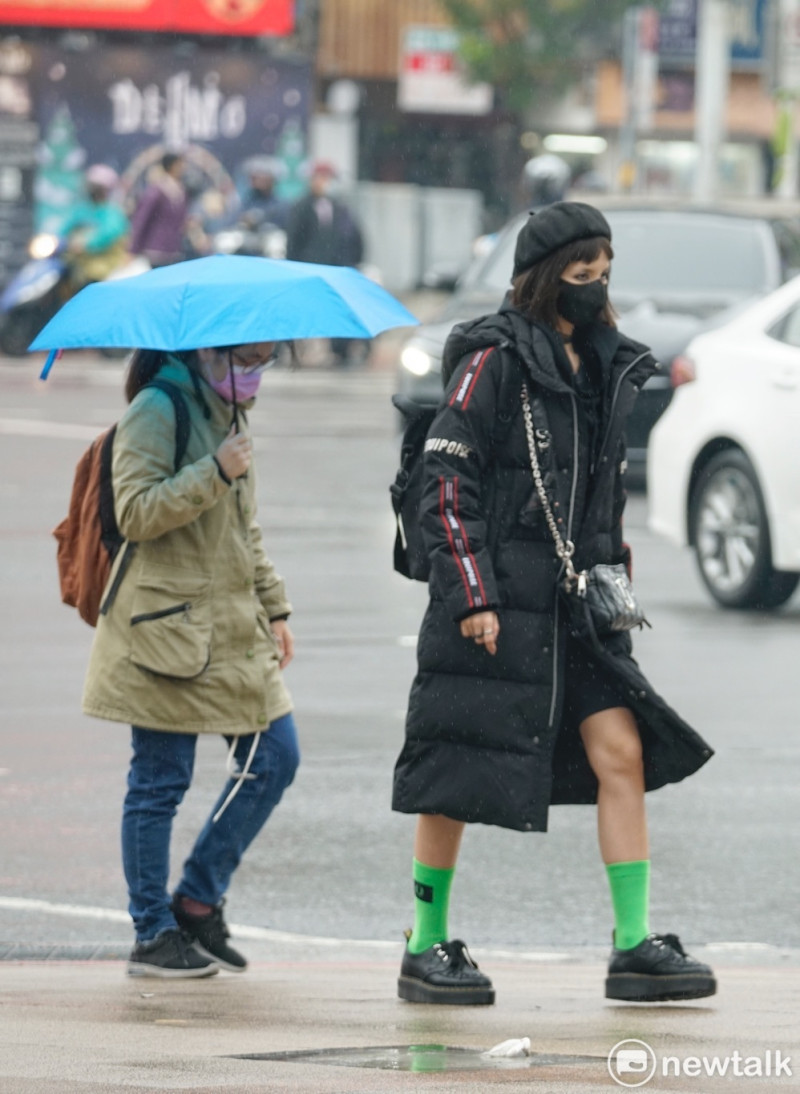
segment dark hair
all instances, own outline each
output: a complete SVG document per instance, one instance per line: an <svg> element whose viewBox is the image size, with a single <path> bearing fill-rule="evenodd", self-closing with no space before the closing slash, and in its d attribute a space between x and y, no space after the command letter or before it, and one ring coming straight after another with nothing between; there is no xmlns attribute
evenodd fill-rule
<svg viewBox="0 0 800 1094"><path fill-rule="evenodd" d="M128 403L132 402L141 389L153 379L165 363L168 355L164 350L138 349L131 355L126 374L124 390ZM199 375L199 365L196 349L173 352L172 355L182 361L190 370ZM238 348L238 344L226 346L213 347L217 353L226 353Z"/></svg>
<svg viewBox="0 0 800 1094"><path fill-rule="evenodd" d="M613 260L613 251L610 241L604 237L599 236L574 241L551 253L533 266L519 274L512 282L511 302L529 319L540 321L556 329L558 322L556 302L561 287L560 283L563 272L573 262L592 263L602 254ZM615 313L609 302L598 319L609 326L615 326Z"/></svg>
<svg viewBox="0 0 800 1094"><path fill-rule="evenodd" d="M167 355L165 351L148 349L138 349L133 354L128 364L125 380L124 390L127 401L131 403L141 389L147 385L156 375L165 362ZM195 363L187 359L194 351L177 355L193 368Z"/></svg>
<svg viewBox="0 0 800 1094"><path fill-rule="evenodd" d="M176 162L182 161L184 157L180 154L167 152L161 157L161 166L165 172L169 172Z"/></svg>

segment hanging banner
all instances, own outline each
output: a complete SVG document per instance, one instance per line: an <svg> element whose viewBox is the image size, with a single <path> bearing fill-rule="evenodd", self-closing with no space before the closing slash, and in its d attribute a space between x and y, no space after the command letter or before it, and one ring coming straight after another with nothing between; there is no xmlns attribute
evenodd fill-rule
<svg viewBox="0 0 800 1094"><path fill-rule="evenodd" d="M283 36L290 34L294 28L294 0L61 0L45 2L41 0L0 0L0 26L28 25L94 29L141 30L221 35L256 36L264 35Z"/></svg>

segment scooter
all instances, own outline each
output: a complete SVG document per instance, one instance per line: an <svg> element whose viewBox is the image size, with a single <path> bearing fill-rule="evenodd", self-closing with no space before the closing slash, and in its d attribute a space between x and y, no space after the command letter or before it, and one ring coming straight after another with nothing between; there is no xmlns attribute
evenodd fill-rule
<svg viewBox="0 0 800 1094"><path fill-rule="evenodd" d="M30 259L17 273L0 296L0 350L10 356L23 356L34 337L55 314L68 295L65 288L69 278L69 268L63 257L64 243L57 237L46 233L34 236L29 246Z"/></svg>
<svg viewBox="0 0 800 1094"><path fill-rule="evenodd" d="M29 246L30 259L18 272L0 296L0 352L13 357L25 356L30 343L60 308L74 293L69 262L67 258L67 240L44 233L34 237ZM141 256L133 256L130 260L112 272L107 280L136 275L149 269L150 263ZM109 351L108 356L118 356L117 351Z"/></svg>
<svg viewBox="0 0 800 1094"><path fill-rule="evenodd" d="M265 220L258 210L249 210L244 212L233 226L216 231L212 237L212 246L215 254L235 254L282 259L286 257L287 236L285 230L273 223Z"/></svg>

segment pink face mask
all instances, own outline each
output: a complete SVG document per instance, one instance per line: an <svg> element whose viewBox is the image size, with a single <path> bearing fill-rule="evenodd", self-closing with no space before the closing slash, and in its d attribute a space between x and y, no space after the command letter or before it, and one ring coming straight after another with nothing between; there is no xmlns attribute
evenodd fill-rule
<svg viewBox="0 0 800 1094"><path fill-rule="evenodd" d="M232 383L230 368L221 381L209 377L208 381L211 387L226 401L232 404L234 400L233 389L235 385L235 402L240 403L246 402L256 396L263 374L261 370L255 371L243 371L239 366L233 365L234 378Z"/></svg>

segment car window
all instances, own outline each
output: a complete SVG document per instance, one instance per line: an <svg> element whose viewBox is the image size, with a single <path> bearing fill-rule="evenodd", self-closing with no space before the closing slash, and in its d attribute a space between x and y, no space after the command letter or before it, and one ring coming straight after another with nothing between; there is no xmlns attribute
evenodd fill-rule
<svg viewBox="0 0 800 1094"><path fill-rule="evenodd" d="M481 290L497 293L498 302L510 287L516 241L519 230L525 220L519 220L508 227L500 236L495 247L488 256L484 267L472 280L472 284L480 282Z"/></svg>
<svg viewBox="0 0 800 1094"><path fill-rule="evenodd" d="M612 266L611 292L639 294L647 291L686 293L709 291L761 292L771 287L768 267L764 228L760 221L719 217L684 216L670 213L662 215L607 213L612 230L615 257Z"/></svg>
<svg viewBox="0 0 800 1094"><path fill-rule="evenodd" d="M800 272L800 225L789 221L775 219L771 224L779 250L783 278L787 279Z"/></svg>
<svg viewBox="0 0 800 1094"><path fill-rule="evenodd" d="M685 295L701 292L752 295L775 287L775 274L769 268L768 231L763 222L755 219L663 213L606 211L611 226L615 256L613 263L611 287L612 295L643 296L654 293ZM519 217L502 232L494 249L486 258L482 267L472 269L465 283L500 300L510 285L516 237L525 219ZM784 223L779 245L787 255L782 264L800 266L800 236ZM788 253L793 248L793 257L789 263Z"/></svg>
<svg viewBox="0 0 800 1094"><path fill-rule="evenodd" d="M771 326L767 332L770 337L794 347L800 347L800 307L796 307Z"/></svg>

